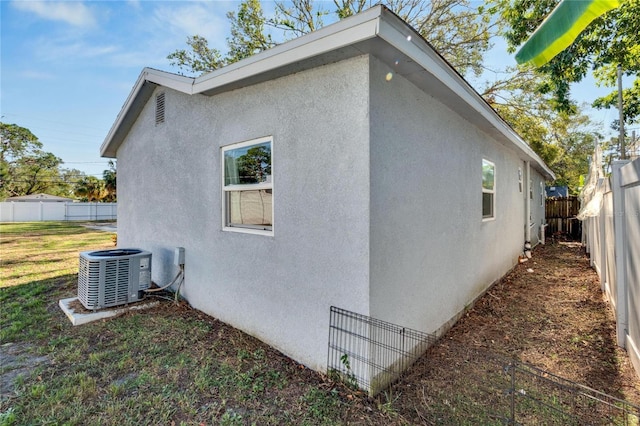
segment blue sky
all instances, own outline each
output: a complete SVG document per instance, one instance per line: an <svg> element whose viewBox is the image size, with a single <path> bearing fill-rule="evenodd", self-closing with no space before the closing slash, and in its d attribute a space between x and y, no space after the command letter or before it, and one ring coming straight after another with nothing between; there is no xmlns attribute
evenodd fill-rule
<svg viewBox="0 0 640 426"><path fill-rule="evenodd" d="M225 52L229 26L226 13L237 8L238 2L212 1L24 1L0 0L1 27L0 112L3 122L14 123L31 130L44 145L44 149L63 159L65 168L75 168L100 177L109 160L99 157L99 148L141 71L145 66L175 72L166 56L177 49L186 48L186 37L196 34L206 37L212 46ZM610 89L597 89L591 78L574 89L573 97L581 102L591 102L595 97L608 93ZM514 56L504 53L504 44L498 42L486 65L496 69L515 64ZM607 131L610 121L616 117L617 111L592 111L593 118L604 123L603 130ZM271 2L265 2L264 11L272 10ZM495 78L489 73L482 78Z"/></svg>
<svg viewBox="0 0 640 426"><path fill-rule="evenodd" d="M147 66L171 71L166 55L185 46L187 36L197 34L207 37L213 45L224 48L229 28L225 14L237 6L235 2L168 2L150 1L68 2L52 1L42 2L1 0L1 85L0 112L3 122L14 123L30 129L44 144L44 148L66 161L64 167L80 169L88 174L101 176L109 160L99 157L99 148L127 97L143 67Z"/></svg>

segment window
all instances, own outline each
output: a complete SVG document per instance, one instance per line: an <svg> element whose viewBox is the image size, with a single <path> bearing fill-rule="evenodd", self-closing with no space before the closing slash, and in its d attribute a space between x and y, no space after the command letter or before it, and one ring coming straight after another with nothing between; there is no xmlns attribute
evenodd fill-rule
<svg viewBox="0 0 640 426"><path fill-rule="evenodd" d="M273 217L273 190L271 154L272 150L272 141L271 137L267 137L222 147L223 193L223 228L227 230L272 235Z"/></svg>
<svg viewBox="0 0 640 426"><path fill-rule="evenodd" d="M519 191L522 192L523 192L523 179L522 168L518 168L518 175Z"/></svg>
<svg viewBox="0 0 640 426"><path fill-rule="evenodd" d="M530 200L533 200L533 192L534 194L533 188L534 182L533 184L533 179L530 179L529 186L529 194Z"/></svg>
<svg viewBox="0 0 640 426"><path fill-rule="evenodd" d="M495 165L490 161L483 159L482 162L482 215L483 219L488 219L494 217L495 172Z"/></svg>
<svg viewBox="0 0 640 426"><path fill-rule="evenodd" d="M541 181L540 184L540 205L541 207L544 206L545 196L545 187L544 182Z"/></svg>

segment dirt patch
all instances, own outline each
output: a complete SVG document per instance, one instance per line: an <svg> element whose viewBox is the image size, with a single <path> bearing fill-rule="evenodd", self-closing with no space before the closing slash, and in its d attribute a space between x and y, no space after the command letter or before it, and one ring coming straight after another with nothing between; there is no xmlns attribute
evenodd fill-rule
<svg viewBox="0 0 640 426"><path fill-rule="evenodd" d="M32 347L27 344L18 344L8 343L0 346L0 402L8 399L15 395L16 383L20 376L27 378L30 376L34 368L51 362L47 356L36 356L32 354Z"/></svg>
<svg viewBox="0 0 640 426"><path fill-rule="evenodd" d="M538 366L548 374L560 376L640 405L640 383L624 351L616 347L615 326L612 311L602 297L599 281L579 243L555 242L535 249L531 260L518 266L494 286L390 389L373 399L296 363L260 341L182 303L174 303L170 295L155 295L166 302L143 313L130 312L117 319L73 328L57 307L58 299L77 290L77 278L74 274L52 279L49 287L28 283L6 289L4 303L27 319L39 318L21 328L30 342L0 345L0 417L9 410L23 423L45 423L54 419L59 423L92 424L270 424L403 424L472 425L502 424L509 399L503 364L513 358ZM521 424L611 424L600 422L548 420L544 411L534 418L529 412L515 419ZM40 298L50 315L45 316L33 306L33 298ZM44 366L43 381L32 372ZM15 341L28 339L14 334ZM110 417L97 417L111 410Z"/></svg>
<svg viewBox="0 0 640 426"><path fill-rule="evenodd" d="M93 313L95 311L87 309L86 309L78 299L75 299L68 304L68 307L76 313L85 314Z"/></svg>
<svg viewBox="0 0 640 426"><path fill-rule="evenodd" d="M107 232L117 232L117 222L113 221L107 221L105 222L89 222L79 223L80 225L90 229Z"/></svg>
<svg viewBox="0 0 640 426"><path fill-rule="evenodd" d="M495 394L486 383L489 371L499 369L501 360L513 358L532 364L548 372L640 406L640 383L625 351L617 347L614 317L610 306L603 298L598 278L579 243L553 242L535 249L532 260L517 266L472 307L464 316L410 371L407 377L395 386L394 391L402 396L396 403L399 413L406 422L424 422L426 417L421 413L422 407L437 404L455 404L454 399L468 389L485 387L486 392L484 404L492 404L491 395Z"/></svg>

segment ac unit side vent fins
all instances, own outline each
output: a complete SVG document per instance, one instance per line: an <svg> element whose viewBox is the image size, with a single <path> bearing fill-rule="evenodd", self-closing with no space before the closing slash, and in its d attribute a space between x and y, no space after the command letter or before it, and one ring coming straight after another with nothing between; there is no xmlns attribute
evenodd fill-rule
<svg viewBox="0 0 640 426"><path fill-rule="evenodd" d="M151 268L151 252L136 249L128 249L124 250L109 250L86 252L80 253L78 284L78 299L88 309L99 309L134 302L140 300L140 291L146 289L150 286Z"/></svg>

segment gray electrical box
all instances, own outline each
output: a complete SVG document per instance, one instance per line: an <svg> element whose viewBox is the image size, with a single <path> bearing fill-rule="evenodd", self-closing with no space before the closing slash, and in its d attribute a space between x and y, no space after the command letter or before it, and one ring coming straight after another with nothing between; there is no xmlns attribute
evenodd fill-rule
<svg viewBox="0 0 640 426"><path fill-rule="evenodd" d="M178 266L181 266L185 264L185 251L184 247L177 247L175 248L174 259L174 264Z"/></svg>

